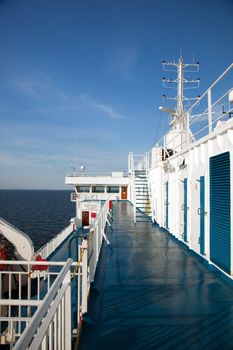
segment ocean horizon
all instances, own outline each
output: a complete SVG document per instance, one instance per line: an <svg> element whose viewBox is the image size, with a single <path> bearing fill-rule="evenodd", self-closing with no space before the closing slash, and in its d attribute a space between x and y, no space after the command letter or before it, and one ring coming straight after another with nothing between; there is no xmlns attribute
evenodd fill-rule
<svg viewBox="0 0 233 350"><path fill-rule="evenodd" d="M36 251L37 250L69 224L70 219L75 216L75 203L70 202L70 196L71 190L64 190L60 189L56 190L44 189L0 189L0 216L7 221L21 230L29 236L33 242Z"/></svg>

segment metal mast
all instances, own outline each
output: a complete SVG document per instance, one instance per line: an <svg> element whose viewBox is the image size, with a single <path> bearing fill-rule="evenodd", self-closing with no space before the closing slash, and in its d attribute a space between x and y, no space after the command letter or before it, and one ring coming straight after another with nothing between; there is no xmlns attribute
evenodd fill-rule
<svg viewBox="0 0 233 350"><path fill-rule="evenodd" d="M177 114L181 116L183 115L183 78L183 60L180 56L179 61L177 67L178 72L177 85L178 83L177 98Z"/></svg>
<svg viewBox="0 0 233 350"><path fill-rule="evenodd" d="M191 89L199 87L200 80L199 78L195 79L191 78L190 76L186 78L186 75L195 73L199 71L199 63L187 64L183 62L183 58L180 56L178 62L162 62L163 70L169 72L176 72L176 78L174 79L162 78L163 86L167 88L172 88L177 90L177 94L176 97L169 97L163 94L164 100L176 100L177 104L175 110L167 107L161 107L160 109L167 112L171 113L171 120L170 124L174 129L185 130L187 129L187 122L185 110L184 103L191 100L196 100L196 98L188 98L184 96L184 89Z"/></svg>

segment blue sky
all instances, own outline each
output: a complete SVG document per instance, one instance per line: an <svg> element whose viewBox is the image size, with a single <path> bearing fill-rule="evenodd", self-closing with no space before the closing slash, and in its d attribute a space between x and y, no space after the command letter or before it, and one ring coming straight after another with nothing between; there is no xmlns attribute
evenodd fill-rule
<svg viewBox="0 0 233 350"><path fill-rule="evenodd" d="M201 86L197 94L201 94L210 84L232 62L233 50L231 42L233 14L233 0L166 0L37 0L0 0L0 188L25 188L54 189L65 188L64 177L70 166L85 164L87 171L106 171L127 169L127 158L128 152L142 153L150 149L154 143L168 127L168 117L157 108L163 103L162 98L164 91L161 80L164 75L160 61L178 59L181 48L184 61L200 60L200 70Z"/></svg>

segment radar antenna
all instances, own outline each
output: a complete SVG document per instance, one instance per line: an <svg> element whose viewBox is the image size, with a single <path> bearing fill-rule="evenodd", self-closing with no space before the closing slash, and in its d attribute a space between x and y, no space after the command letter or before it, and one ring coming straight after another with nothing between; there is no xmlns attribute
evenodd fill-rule
<svg viewBox="0 0 233 350"><path fill-rule="evenodd" d="M200 78L194 79L189 77L185 78L189 72L191 75L199 71L199 62L195 63L187 64L183 62L182 55L177 62L162 62L163 70L169 72L176 72L176 78L174 79L162 78L163 86L167 88L172 88L177 90L177 94L175 97L171 97L163 95L164 100L173 100L177 101L177 105L175 109L173 109L166 107L160 107L161 110L171 113L171 120L170 124L176 129L185 130L187 129L187 123L185 110L184 103L193 100L195 100L199 97L188 97L184 96L184 90L198 88L200 83Z"/></svg>

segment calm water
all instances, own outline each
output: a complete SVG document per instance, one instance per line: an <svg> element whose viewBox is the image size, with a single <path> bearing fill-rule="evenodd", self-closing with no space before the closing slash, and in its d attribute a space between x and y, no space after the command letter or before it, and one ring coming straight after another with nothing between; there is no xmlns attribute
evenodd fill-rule
<svg viewBox="0 0 233 350"><path fill-rule="evenodd" d="M75 216L75 204L70 202L70 195L71 191L47 190L0 190L0 216L26 233L30 236L36 249L40 247L63 229L69 222L70 218Z"/></svg>

